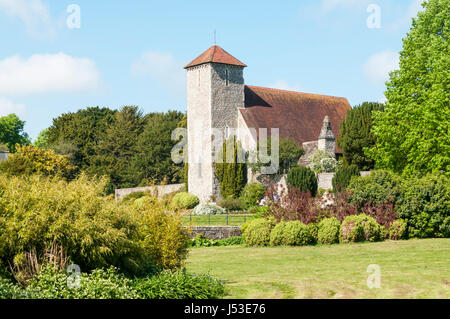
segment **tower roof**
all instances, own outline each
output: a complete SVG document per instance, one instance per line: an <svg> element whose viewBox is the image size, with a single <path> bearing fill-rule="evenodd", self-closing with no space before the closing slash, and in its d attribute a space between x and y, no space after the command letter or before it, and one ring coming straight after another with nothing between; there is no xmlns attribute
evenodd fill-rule
<svg viewBox="0 0 450 319"><path fill-rule="evenodd" d="M246 65L231 55L223 49L217 45L213 45L199 56L187 65L186 64L185 69L195 66L207 63L217 63L233 65L244 67L246 67Z"/></svg>

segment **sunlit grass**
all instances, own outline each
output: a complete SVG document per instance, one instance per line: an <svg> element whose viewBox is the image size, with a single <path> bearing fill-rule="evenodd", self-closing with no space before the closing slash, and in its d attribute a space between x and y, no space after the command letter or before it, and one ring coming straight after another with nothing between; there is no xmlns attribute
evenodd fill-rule
<svg viewBox="0 0 450 319"><path fill-rule="evenodd" d="M371 298L450 298L450 239L422 239L424 240L388 241L377 243L343 244L323 246L261 248L239 247L220 247L198 248L191 250L187 268L193 272L208 272L225 280L229 291L227 298ZM381 269L381 288L369 289L366 284L369 274L366 268L371 264L378 264Z"/></svg>

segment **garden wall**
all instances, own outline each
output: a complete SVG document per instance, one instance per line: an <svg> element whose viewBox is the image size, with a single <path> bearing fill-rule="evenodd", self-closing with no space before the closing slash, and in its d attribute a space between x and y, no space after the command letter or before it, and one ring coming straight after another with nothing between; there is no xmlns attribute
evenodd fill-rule
<svg viewBox="0 0 450 319"><path fill-rule="evenodd" d="M169 185L159 185L144 187L129 188L121 189L116 189L115 192L115 200L119 200L128 195L132 193L141 192L149 192L155 196L156 196L160 197L180 190L184 185L185 184L171 184Z"/></svg>
<svg viewBox="0 0 450 319"><path fill-rule="evenodd" d="M235 236L241 236L242 234L241 230L239 226L194 226L191 227L192 233L192 238L198 235L201 235L206 238L211 239L224 239Z"/></svg>
<svg viewBox="0 0 450 319"><path fill-rule="evenodd" d="M7 160L8 158L9 153L8 152L0 151L0 162Z"/></svg>

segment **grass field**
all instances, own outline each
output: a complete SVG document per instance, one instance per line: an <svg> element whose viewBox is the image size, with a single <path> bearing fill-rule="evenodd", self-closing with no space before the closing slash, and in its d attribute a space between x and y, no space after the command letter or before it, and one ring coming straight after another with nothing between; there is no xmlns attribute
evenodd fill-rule
<svg viewBox="0 0 450 319"><path fill-rule="evenodd" d="M389 241L377 243L344 244L324 246L261 248L241 247L237 246L200 248L192 249L188 260L187 269L193 272L207 272L226 281L228 292L227 298L268 298L272 299L293 298L450 298L450 239L421 239L423 240ZM371 264L378 264L381 270L381 288L369 289L366 284L369 274L366 268Z"/></svg>
<svg viewBox="0 0 450 319"><path fill-rule="evenodd" d="M252 214L229 214L227 215L199 215L183 216L183 224L187 225L200 226L209 226L207 225L216 226L220 225L223 226L229 225L230 226L242 226L245 222L250 220L254 218Z"/></svg>

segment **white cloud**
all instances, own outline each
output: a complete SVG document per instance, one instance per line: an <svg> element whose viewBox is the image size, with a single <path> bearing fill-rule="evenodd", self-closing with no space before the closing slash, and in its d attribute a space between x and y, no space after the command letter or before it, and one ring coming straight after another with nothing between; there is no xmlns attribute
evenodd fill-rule
<svg viewBox="0 0 450 319"><path fill-rule="evenodd" d="M37 54L33 55L27 59L24 59L19 56L13 56L0 61L0 94L7 95L24 95L37 93L58 92L71 92L89 90L98 88L100 84L100 74L94 62L89 59L72 57L63 53L56 54Z"/></svg>
<svg viewBox="0 0 450 319"><path fill-rule="evenodd" d="M26 25L27 31L31 34L36 36L47 35L52 35L54 32L54 24L51 17L49 7L40 0L0 0L0 10L5 12L8 16L19 18Z"/></svg>
<svg viewBox="0 0 450 319"><path fill-rule="evenodd" d="M17 104L3 97L0 97L0 117L3 116L10 115L8 114L14 113L19 116L23 116L25 112L25 105L23 104Z"/></svg>
<svg viewBox="0 0 450 319"><path fill-rule="evenodd" d="M186 76L182 62L176 60L171 53L163 52L148 51L142 53L138 59L131 65L131 72L135 75L150 75L156 83L166 88L167 90L175 95L184 95L186 88Z"/></svg>
<svg viewBox="0 0 450 319"><path fill-rule="evenodd" d="M390 30L394 30L395 31L402 28L406 27L411 26L412 22L412 18L416 18L419 12L425 11L421 4L426 0L412 0L411 4L410 5L406 11L406 14L401 17L395 21L389 26Z"/></svg>
<svg viewBox="0 0 450 319"><path fill-rule="evenodd" d="M280 89L281 90L298 91L302 91L304 90L302 86L298 83L296 83L292 85L287 82L288 81L282 80L277 80L277 81L269 85L270 88Z"/></svg>
<svg viewBox="0 0 450 319"><path fill-rule="evenodd" d="M381 84L388 80L389 76L389 72L393 71L399 67L399 54L392 51L387 50L375 54L370 57L364 66L364 72L367 77L375 83Z"/></svg>

